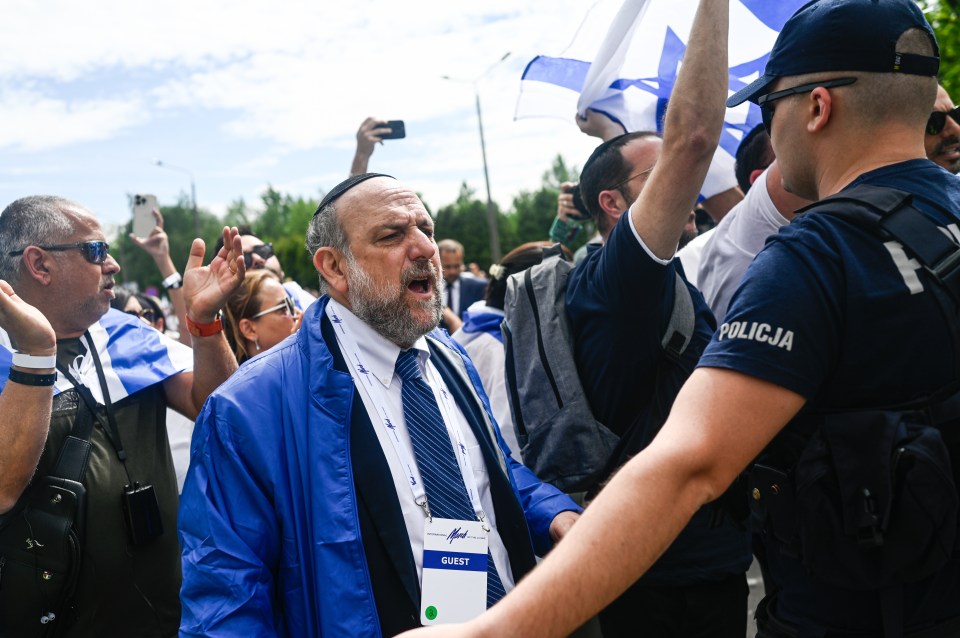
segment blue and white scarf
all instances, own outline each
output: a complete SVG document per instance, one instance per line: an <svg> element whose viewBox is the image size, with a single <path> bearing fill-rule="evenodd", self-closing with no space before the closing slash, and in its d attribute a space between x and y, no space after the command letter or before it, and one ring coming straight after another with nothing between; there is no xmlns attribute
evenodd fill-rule
<svg viewBox="0 0 960 638"><path fill-rule="evenodd" d="M192 349L173 340L147 325L138 318L111 308L99 321L90 326L88 330L102 365L111 401L115 403L136 392L182 372L191 371L193 367ZM69 366L71 374L90 389L98 404L105 404L95 366L86 339L80 339L85 352ZM5 384L12 360L11 342L6 332L0 329L0 391ZM71 389L73 384L58 372L55 394Z"/></svg>

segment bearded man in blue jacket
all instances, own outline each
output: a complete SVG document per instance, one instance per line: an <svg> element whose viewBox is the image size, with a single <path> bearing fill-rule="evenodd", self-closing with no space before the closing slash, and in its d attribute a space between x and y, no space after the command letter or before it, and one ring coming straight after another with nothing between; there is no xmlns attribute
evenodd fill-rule
<svg viewBox="0 0 960 638"><path fill-rule="evenodd" d="M324 296L307 311L299 332L245 365L209 398L196 424L190 469L181 501L180 538L183 550L182 636L392 636L437 614L421 607L425 528L434 523L429 507L435 503L430 477L436 473L416 446L404 383L394 362L412 356L444 417L435 425L454 452L456 477L488 534L490 564L483 607L511 588L570 527L580 511L572 501L511 458L494 421L476 371L464 352L436 327L440 317L440 264L431 218L416 195L389 176L365 173L339 184L321 203L307 233L307 248L320 275Z"/></svg>

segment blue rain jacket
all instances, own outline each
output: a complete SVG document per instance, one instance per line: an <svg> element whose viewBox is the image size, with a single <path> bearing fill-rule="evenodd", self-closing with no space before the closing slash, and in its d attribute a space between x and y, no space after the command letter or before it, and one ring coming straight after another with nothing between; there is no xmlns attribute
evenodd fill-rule
<svg viewBox="0 0 960 638"><path fill-rule="evenodd" d="M349 426L355 389L351 374L335 371L333 357L321 334L320 323L327 302L326 296L308 308L300 331L268 352L244 365L208 399L197 421L191 449L191 464L181 499L179 533L183 553L182 636L381 636L378 618L360 534L349 445ZM563 510L580 510L570 499L511 458L505 443L496 433L515 492L524 511L536 553L543 555L550 547L549 524ZM442 332L436 329L429 337L460 354L491 421L489 403L470 359Z"/></svg>

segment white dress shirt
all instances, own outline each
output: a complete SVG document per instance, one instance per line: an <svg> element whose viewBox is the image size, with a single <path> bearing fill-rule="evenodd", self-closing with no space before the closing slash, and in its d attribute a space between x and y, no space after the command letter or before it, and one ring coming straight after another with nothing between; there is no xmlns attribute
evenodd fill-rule
<svg viewBox="0 0 960 638"><path fill-rule="evenodd" d="M402 380L395 374L395 367L400 348L375 331L343 306L331 301L344 326L355 341L365 367L384 388L384 395L394 416L395 432L408 459L416 458L403 415L401 392ZM373 399L358 380L358 371L348 363L348 367L373 425L391 473L408 534L419 578L422 582L422 569L425 516L424 512L414 500L408 477L385 427ZM497 531L495 515L485 463L476 436L462 412L457 405L454 412L468 452L485 517L490 522L489 548L505 589L508 593L515 585L506 549ZM418 352L424 379L436 395L446 384L430 360L430 352L425 338L421 337L413 346ZM343 342L338 334L338 344L346 360L350 359ZM419 471L413 467L416 479L420 481Z"/></svg>

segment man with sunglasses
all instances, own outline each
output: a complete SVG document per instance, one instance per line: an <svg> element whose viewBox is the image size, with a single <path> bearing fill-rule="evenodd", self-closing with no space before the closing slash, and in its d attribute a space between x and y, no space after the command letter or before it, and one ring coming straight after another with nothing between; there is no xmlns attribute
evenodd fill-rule
<svg viewBox="0 0 960 638"><path fill-rule="evenodd" d="M788 449L810 437L796 427L805 414L900 405L945 389L956 391L955 316L948 317L934 296L937 284L897 240L886 240L822 209L801 214L770 240L749 268L725 318L675 402L657 438L614 476L561 545L498 606L464 630L426 633L422 636L561 636L606 603L652 565L699 508L718 497L771 442ZM761 77L727 101L731 107L748 100L764 108L786 189L813 201L861 184L892 187L912 194L912 205L956 245L960 186L955 178L926 160L921 132L934 100L939 59L934 34L913 0L816 0L801 7L784 25ZM801 561L811 546L843 538L874 556L885 555L896 536L880 548L870 529L875 493L853 479L842 486L862 503L843 515L826 506L806 520L811 545L788 544L799 527L787 519L763 537L774 591L757 610L761 638L903 636L909 638L946 638L960 635L960 558L953 534L943 543L942 566L919 580L895 583L879 592L876 583L840 586L813 572L831 565ZM756 491L745 491L751 504L810 505L819 485L834 472L827 470L794 488L771 472L754 474ZM846 450L848 463L858 457L884 467L883 457L858 455L883 442L880 428ZM949 487L949 469L918 492ZM903 454L896 473L911 473L915 457ZM708 112L723 105L715 99L698 105ZM815 461L828 445L806 451ZM955 437L956 419L942 436ZM835 201L825 206L853 206L849 202ZM949 498L934 510L949 510ZM835 519L849 531L836 532Z"/></svg>
<svg viewBox="0 0 960 638"><path fill-rule="evenodd" d="M960 107L955 107L949 95L942 86L938 86L937 97L926 125L926 135L924 141L927 157L950 172L955 174L960 173Z"/></svg>
<svg viewBox="0 0 960 638"><path fill-rule="evenodd" d="M285 281L285 274L273 248L272 243L265 243L252 233L252 229L248 226L240 226L239 230L242 243L244 261L247 269L252 270L264 268L271 271L278 277L287 293L301 311L310 306L317 298L304 289L295 280ZM218 240L217 251L221 247Z"/></svg>
<svg viewBox="0 0 960 638"><path fill-rule="evenodd" d="M207 396L237 368L221 330L218 312L243 279L244 268L236 229L222 233L227 246L203 267L204 247L201 240L194 241L183 277L188 330L194 335L193 352L143 324L140 319L109 308L118 270L96 216L79 204L57 197L37 196L16 200L0 214L0 365L5 377L0 382L0 513L17 517L36 482L51 473L63 477L58 457L83 420L91 424L89 457L84 458L86 528L81 530L80 565L75 597L59 607L33 591L59 576L14 580L9 560L0 555L0 635L38 635L42 623L61 636L174 636L179 625L179 549L176 536L177 486L165 428L166 405L194 419ZM53 545L54 538L37 538L37 546ZM30 604L39 600L43 610Z"/></svg>

